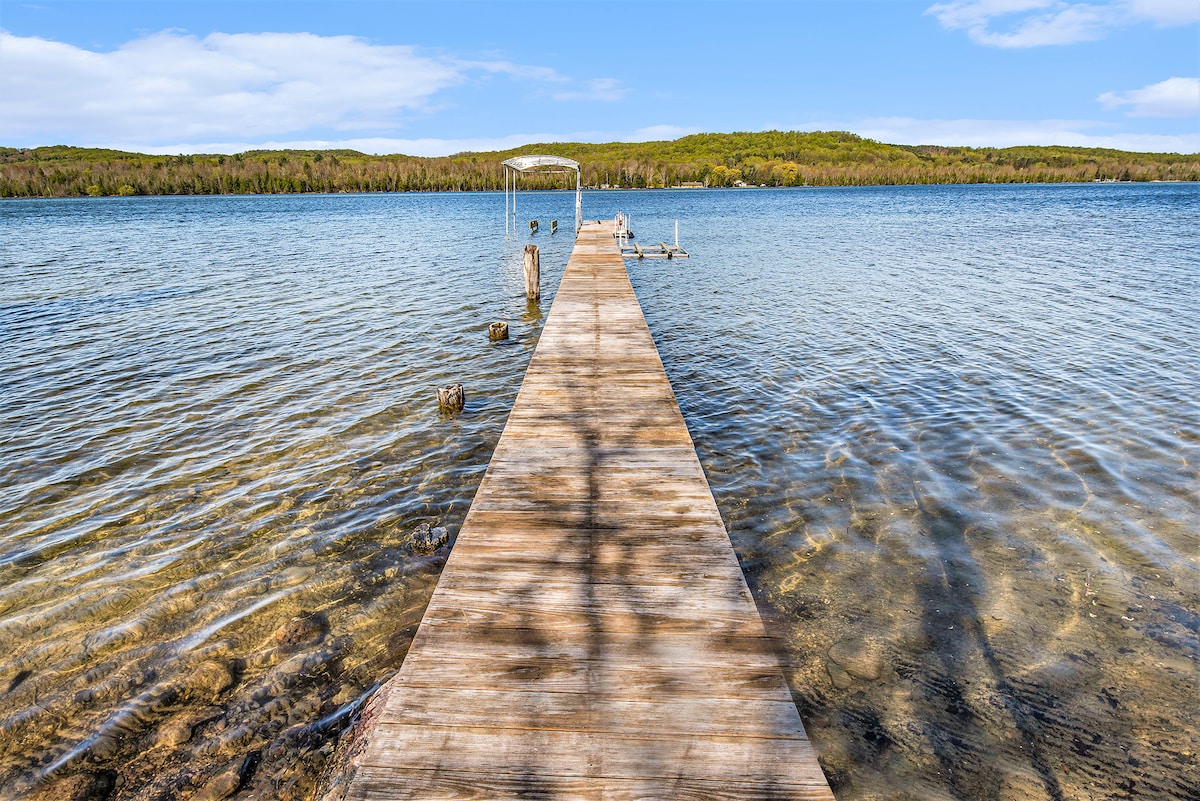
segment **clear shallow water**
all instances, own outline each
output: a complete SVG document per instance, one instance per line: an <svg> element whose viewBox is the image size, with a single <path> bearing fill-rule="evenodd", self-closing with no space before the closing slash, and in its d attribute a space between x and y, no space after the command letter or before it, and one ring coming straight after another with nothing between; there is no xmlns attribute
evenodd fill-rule
<svg viewBox="0 0 1200 801"><path fill-rule="evenodd" d="M690 261L630 263L631 276L750 582L790 647L794 690L839 798L1196 798L1199 502L1200 271L1196 184L589 193L584 214L607 217L624 208L643 243L669 239L677 216ZM503 240L502 198L494 195L115 199L0 203L0 797L63 797L77 791L119 798L306 797L338 733L366 693L399 665L445 553L414 554L407 536L421 521L458 528L514 398L541 322L522 296L519 241ZM523 193L520 217L571 220L573 195ZM540 235L547 310L572 241ZM467 384L467 413L440 416L432 389L458 379ZM510 344L488 345L486 326L503 318L513 326Z"/></svg>
<svg viewBox="0 0 1200 801"><path fill-rule="evenodd" d="M671 197L692 260L631 265L634 282L728 527L757 595L774 609L792 655L794 691L839 799L1179 799L1200 797L1197 660L1200 655L1200 247L1200 186L893 188ZM636 232L657 242L671 231L653 199L627 198Z"/></svg>
<svg viewBox="0 0 1200 801"><path fill-rule="evenodd" d="M524 301L520 242L506 243L496 197L412 196L178 198L0 204L0 349L0 655L0 797L65 797L80 787L115 788L118 798L218 797L237 786L265 797L306 797L331 742L365 693L398 667L445 554L413 554L408 535L422 521L457 530L507 416L541 325L541 312ZM572 245L568 237L540 237L546 310ZM448 418L438 413L434 388L457 380L466 384L466 413ZM489 345L486 326L497 319L510 321L510 341ZM549 196L538 201L571 211L572 198Z"/></svg>

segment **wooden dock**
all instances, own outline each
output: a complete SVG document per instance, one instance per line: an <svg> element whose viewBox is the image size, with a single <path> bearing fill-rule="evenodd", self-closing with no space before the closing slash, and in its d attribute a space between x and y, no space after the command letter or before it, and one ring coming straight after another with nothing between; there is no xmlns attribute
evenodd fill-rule
<svg viewBox="0 0 1200 801"><path fill-rule="evenodd" d="M347 777L334 797L356 799L833 799L784 680L776 644L764 630L614 241L612 223L587 223L583 226L511 414L401 670L370 703Z"/></svg>

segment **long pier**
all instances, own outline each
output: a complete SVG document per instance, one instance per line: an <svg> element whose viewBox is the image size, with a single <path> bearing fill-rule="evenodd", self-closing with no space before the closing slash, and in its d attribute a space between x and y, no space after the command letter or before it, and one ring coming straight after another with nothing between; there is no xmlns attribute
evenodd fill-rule
<svg viewBox="0 0 1200 801"><path fill-rule="evenodd" d="M766 632L746 583L615 243L612 223L584 223L509 419L402 667L370 702L339 799L833 799L785 683L777 645Z"/></svg>

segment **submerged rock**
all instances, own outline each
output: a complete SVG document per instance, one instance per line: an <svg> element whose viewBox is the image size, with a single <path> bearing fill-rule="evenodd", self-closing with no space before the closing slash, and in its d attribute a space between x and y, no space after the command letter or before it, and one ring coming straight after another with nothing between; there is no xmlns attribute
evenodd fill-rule
<svg viewBox="0 0 1200 801"><path fill-rule="evenodd" d="M448 530L444 527L432 527L427 523L422 523L410 534L412 549L418 554L431 554L448 542Z"/></svg>
<svg viewBox="0 0 1200 801"><path fill-rule="evenodd" d="M208 660L196 666L186 678L180 689L184 690L186 697L213 702L227 689L236 682L230 665L217 660Z"/></svg>
<svg viewBox="0 0 1200 801"><path fill-rule="evenodd" d="M241 765L231 765L207 782L194 797L198 801L219 801L233 795L242 783Z"/></svg>
<svg viewBox="0 0 1200 801"><path fill-rule="evenodd" d="M274 640L281 648L290 649L304 644L320 642L329 632L329 624L326 615L322 612L309 612L302 609L300 613L275 631Z"/></svg>
<svg viewBox="0 0 1200 801"><path fill-rule="evenodd" d="M172 716L161 724L154 735L152 742L155 747L174 748L190 741L197 726L221 716L221 707L202 707Z"/></svg>
<svg viewBox="0 0 1200 801"><path fill-rule="evenodd" d="M877 680L881 676L884 663L884 649L882 643L871 639L862 640L842 640L831 646L828 651L829 661L854 678L867 681ZM833 669L830 665L830 672L838 685Z"/></svg>
<svg viewBox="0 0 1200 801"><path fill-rule="evenodd" d="M853 679L850 674L831 660L826 664L826 668L832 682L835 687L842 690L849 689L853 683Z"/></svg>
<svg viewBox="0 0 1200 801"><path fill-rule="evenodd" d="M34 801L105 801L111 797L116 787L117 775L113 770L101 770L94 772L86 772L63 778L53 782L29 796Z"/></svg>

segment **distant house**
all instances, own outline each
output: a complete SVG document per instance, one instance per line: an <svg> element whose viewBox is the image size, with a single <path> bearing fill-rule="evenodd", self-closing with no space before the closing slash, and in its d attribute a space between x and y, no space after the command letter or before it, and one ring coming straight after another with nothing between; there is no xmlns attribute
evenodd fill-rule
<svg viewBox="0 0 1200 801"><path fill-rule="evenodd" d="M674 186L673 188L704 188L704 184L702 182L694 181L687 182L682 182Z"/></svg>

